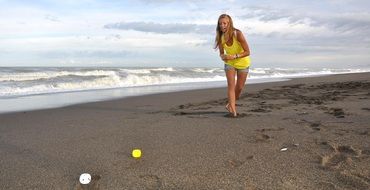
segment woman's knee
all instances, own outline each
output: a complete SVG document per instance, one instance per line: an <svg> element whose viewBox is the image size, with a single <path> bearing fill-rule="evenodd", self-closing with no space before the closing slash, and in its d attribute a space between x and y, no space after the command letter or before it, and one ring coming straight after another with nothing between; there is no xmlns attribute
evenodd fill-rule
<svg viewBox="0 0 370 190"><path fill-rule="evenodd" d="M236 86L235 81L231 81L231 80L227 82L228 86L228 88L236 88L237 84Z"/></svg>
<svg viewBox="0 0 370 190"><path fill-rule="evenodd" d="M240 91L242 91L244 87L244 85L236 85L235 90Z"/></svg>

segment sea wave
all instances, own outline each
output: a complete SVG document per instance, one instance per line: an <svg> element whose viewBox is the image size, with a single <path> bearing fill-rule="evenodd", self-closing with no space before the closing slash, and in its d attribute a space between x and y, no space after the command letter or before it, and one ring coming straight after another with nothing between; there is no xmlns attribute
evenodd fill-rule
<svg viewBox="0 0 370 190"><path fill-rule="evenodd" d="M54 72L47 71L44 73L38 72L18 73L13 73L2 76L2 80L0 83L0 97L16 96L49 93L53 93L74 91L91 90L141 86L156 85L161 85L179 83L208 82L206 81L221 81L225 78L221 75L194 75L194 73L189 73L189 71L184 71L177 73L172 69L172 74L170 69L134 69L130 70L124 69L113 70L107 70L75 71L62 71ZM153 73L148 71L153 71Z"/></svg>
<svg viewBox="0 0 370 190"><path fill-rule="evenodd" d="M31 81L43 79L48 79L60 77L83 76L106 76L113 75L116 73L113 71L96 70L93 70L89 71L82 71L84 72L79 71L75 72L76 71L59 71L53 72L55 71L37 72L29 72L9 73L5 73L0 76L0 82L21 81Z"/></svg>
<svg viewBox="0 0 370 190"><path fill-rule="evenodd" d="M0 97L24 96L37 94L50 93L91 90L115 88L135 87L155 85L160 85L201 82L224 81L226 80L224 72L222 68L185 68L159 67L157 68L62 68L12 68L0 69ZM343 73L370 72L370 69L332 69L328 68L318 69L310 69L304 68L300 69L292 68L251 68L250 71L249 79L268 79L281 78L302 77Z"/></svg>

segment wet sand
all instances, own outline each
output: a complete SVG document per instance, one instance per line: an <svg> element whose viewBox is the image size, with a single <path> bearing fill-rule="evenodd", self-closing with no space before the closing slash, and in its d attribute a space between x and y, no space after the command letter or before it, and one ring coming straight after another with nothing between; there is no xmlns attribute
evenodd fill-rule
<svg viewBox="0 0 370 190"><path fill-rule="evenodd" d="M187 91L126 98L117 100L84 104L54 109L4 114L0 114L0 189L370 189L370 73L360 73L297 79L289 81L248 85L237 104L237 109L240 114L238 118L227 118L225 106L227 101L225 88L221 88ZM88 186L79 184L79 175L86 172L91 173L93 180ZM130 157L133 148L140 148L143 153L141 160Z"/></svg>

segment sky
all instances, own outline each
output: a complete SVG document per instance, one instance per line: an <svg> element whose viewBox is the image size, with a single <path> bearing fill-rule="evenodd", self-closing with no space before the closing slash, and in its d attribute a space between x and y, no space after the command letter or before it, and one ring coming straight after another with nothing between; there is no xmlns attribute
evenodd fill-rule
<svg viewBox="0 0 370 190"><path fill-rule="evenodd" d="M0 0L0 67L17 66L74 67L222 67L223 63L214 47L215 31L219 15L226 13L233 18L234 26L242 31L250 47L252 63L252 67L295 68L370 68L370 1L366 0L261 0L257 1L243 0L185 0L181 1L167 0L131 0L125 1L109 0Z"/></svg>

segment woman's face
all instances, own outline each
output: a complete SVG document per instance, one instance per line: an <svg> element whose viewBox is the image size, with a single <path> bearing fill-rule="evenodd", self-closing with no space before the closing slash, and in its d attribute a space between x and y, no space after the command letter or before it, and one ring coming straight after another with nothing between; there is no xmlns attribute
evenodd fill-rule
<svg viewBox="0 0 370 190"><path fill-rule="evenodd" d="M229 19L227 18L221 18L219 21L219 26L221 30L223 33L227 32L227 31L229 27Z"/></svg>

